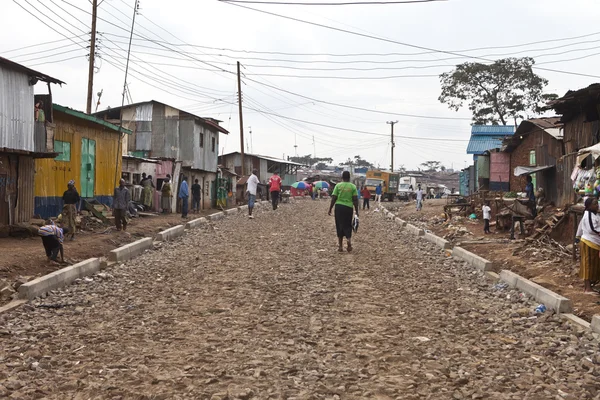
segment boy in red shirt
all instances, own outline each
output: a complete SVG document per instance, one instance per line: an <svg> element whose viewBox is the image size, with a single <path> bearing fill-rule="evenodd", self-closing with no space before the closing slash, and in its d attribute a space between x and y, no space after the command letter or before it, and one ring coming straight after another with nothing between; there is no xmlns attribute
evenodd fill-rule
<svg viewBox="0 0 600 400"><path fill-rule="evenodd" d="M280 177L278 175L276 171L271 177L269 180L270 192L272 203L273 210L276 210L279 201L282 181Z"/></svg>
<svg viewBox="0 0 600 400"><path fill-rule="evenodd" d="M370 210L370 202L371 194L369 190L364 186L363 187L361 191L361 195L363 198L363 206L362 208L364 211L365 207Z"/></svg>

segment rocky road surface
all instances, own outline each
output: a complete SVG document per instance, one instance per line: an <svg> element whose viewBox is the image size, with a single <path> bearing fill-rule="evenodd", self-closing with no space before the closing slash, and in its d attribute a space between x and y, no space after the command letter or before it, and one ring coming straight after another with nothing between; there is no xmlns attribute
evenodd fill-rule
<svg viewBox="0 0 600 400"><path fill-rule="evenodd" d="M552 314L534 315L535 304L513 291L496 286L462 263L453 260L432 245L400 231L376 211L363 215L352 253L337 253L333 218L326 215L326 202L301 201L284 205L276 212L260 210L253 221L239 215L198 230L173 243L164 244L128 263L119 265L0 317L0 398L104 399L600 399L600 346L590 333L580 331Z"/></svg>

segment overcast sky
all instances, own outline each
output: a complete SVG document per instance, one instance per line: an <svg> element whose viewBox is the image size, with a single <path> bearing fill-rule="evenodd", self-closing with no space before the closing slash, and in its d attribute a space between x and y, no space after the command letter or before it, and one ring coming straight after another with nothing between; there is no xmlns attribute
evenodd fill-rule
<svg viewBox="0 0 600 400"><path fill-rule="evenodd" d="M239 60L243 65L244 126L251 152L274 156L314 154L340 162L356 155L387 168L390 163L390 126L385 121L397 121L395 135L422 139L396 138L395 166L414 168L426 160L440 160L446 167L462 168L472 159L465 152L470 132L470 114L467 108L456 113L437 101L440 89L438 75L467 60L443 53L426 53L418 48L352 35L264 14L214 0L141 0L135 27L128 85L133 103L153 99L202 116L217 118L231 134L221 136L220 152L239 151L240 144L236 94L235 62ZM600 16L597 0L526 0L450 0L443 2L396 5L327 6L246 5L253 8L418 46L494 59L510 56L533 56L537 63L556 61L539 67L600 76L600 30L596 26ZM88 71L86 49L89 44L91 2L87 0L2 0L0 55L65 81L67 85L53 88L54 102L85 111ZM103 91L100 108L120 106L128 37L134 0L103 0L98 11L99 50L93 93ZM562 96L567 90L584 87L600 79L547 71L536 71L550 81L547 90ZM319 101L393 113L421 115L428 119L382 114L325 104ZM498 47L582 36L587 37L506 48ZM391 79L336 79L332 77L369 78L399 76ZM13 50L50 41L58 42L17 50ZM37 16L58 32L44 25L27 11ZM340 130L332 127L368 132L363 133ZM463 50L494 47L470 52ZM338 56L296 54L334 54ZM398 52L403 55L379 55ZM386 68L375 70L339 70ZM339 55L364 54L350 57Z"/></svg>

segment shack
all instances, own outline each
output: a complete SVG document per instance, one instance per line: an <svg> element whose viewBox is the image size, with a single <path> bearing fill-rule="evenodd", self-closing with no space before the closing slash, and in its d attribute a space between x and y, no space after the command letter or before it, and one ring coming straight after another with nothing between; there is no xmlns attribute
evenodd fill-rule
<svg viewBox="0 0 600 400"><path fill-rule="evenodd" d="M27 222L34 216L34 190L35 160L56 157L53 138L54 132L51 84L60 84L64 82L1 57L0 58L0 226L4 226ZM47 94L34 95L34 87L37 82L45 82L47 86ZM6 234L8 230L3 230L1 234Z"/></svg>
<svg viewBox="0 0 600 400"><path fill-rule="evenodd" d="M241 156L240 152L233 152L219 156L219 164L231 171L233 171L239 176L248 176L254 168L258 170L258 177L261 183L266 184L269 178L276 172L281 176L283 186L290 186L297 181L298 171L303 165L295 162L268 156L245 153L244 158L245 167L242 172L241 161Z"/></svg>
<svg viewBox="0 0 600 400"><path fill-rule="evenodd" d="M93 116L54 103L53 108L55 129L54 136L54 147L56 154L55 158L35 159L35 214L45 218L60 215L63 205L62 196L70 180L74 180L81 197L87 199L95 199L99 202L108 206L112 206L112 194L121 176L121 169L122 159L119 150L122 133L127 135L132 132Z"/></svg>

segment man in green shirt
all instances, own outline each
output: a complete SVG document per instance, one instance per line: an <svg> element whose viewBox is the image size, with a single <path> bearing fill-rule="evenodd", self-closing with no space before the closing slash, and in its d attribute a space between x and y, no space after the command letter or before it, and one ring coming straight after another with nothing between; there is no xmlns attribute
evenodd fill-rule
<svg viewBox="0 0 600 400"><path fill-rule="evenodd" d="M338 251L343 252L343 238L346 237L347 241L347 251L352 252L351 238L352 234L352 228L353 208L355 209L357 219L359 214L358 197L358 192L356 186L350 182L350 173L345 170L342 174L343 182L336 184L333 191L329 211L328 213L330 216L335 206L335 219L337 235L339 243Z"/></svg>

